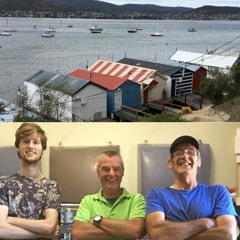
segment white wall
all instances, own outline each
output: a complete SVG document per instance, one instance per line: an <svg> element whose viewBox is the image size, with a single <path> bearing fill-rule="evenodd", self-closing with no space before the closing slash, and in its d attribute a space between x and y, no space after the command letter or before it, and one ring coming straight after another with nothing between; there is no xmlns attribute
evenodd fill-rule
<svg viewBox="0 0 240 240"><path fill-rule="evenodd" d="M48 137L48 147L61 145L66 146L102 146L111 143L115 145L120 145L122 155L124 159L126 169L122 185L130 191L137 191L138 165L138 144L142 144L146 142L150 144L169 144L177 137L183 134L189 134L205 143L210 144L212 151L211 183L216 184L218 183L229 186L237 186L238 181L237 174L238 170L235 153L235 140L237 128L240 128L240 123L39 123L46 132ZM0 130L1 135L0 142L0 146L13 146L15 138L14 134L20 123L0 123ZM42 161L42 169L44 174L49 177L49 147L44 154Z"/></svg>

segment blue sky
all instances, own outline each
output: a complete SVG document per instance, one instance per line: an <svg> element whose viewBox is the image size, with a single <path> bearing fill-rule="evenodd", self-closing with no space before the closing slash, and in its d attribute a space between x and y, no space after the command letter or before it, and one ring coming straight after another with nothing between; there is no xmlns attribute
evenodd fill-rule
<svg viewBox="0 0 240 240"><path fill-rule="evenodd" d="M121 5L130 3L139 4L153 4L162 6L166 6L173 7L180 6L196 8L206 5L223 6L229 6L240 7L240 1L238 0L192 0L170 0L172 1L166 0L100 0L102 1L112 3L117 5Z"/></svg>

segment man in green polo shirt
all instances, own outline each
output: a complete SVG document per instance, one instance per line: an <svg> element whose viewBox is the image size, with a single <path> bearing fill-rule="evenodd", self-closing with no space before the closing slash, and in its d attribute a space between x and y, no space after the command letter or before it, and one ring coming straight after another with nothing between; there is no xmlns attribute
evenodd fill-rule
<svg viewBox="0 0 240 240"><path fill-rule="evenodd" d="M81 239L96 240L104 240L109 239L113 240L140 239L146 234L144 225L145 209L145 200L142 194L136 193L130 193L124 188L120 187L123 175L124 175L124 164L121 156L118 152L112 151L106 151L99 156L97 166L97 174L100 180L102 187L98 193L85 196L82 200L74 220L72 231L72 239L75 240Z"/></svg>

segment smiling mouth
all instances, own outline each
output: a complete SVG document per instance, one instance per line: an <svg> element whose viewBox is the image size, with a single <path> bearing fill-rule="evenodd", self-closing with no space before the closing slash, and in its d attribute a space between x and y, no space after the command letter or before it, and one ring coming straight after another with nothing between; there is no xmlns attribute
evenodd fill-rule
<svg viewBox="0 0 240 240"><path fill-rule="evenodd" d="M185 163L181 163L177 164L180 166L187 167L192 165L189 163L187 163L183 162Z"/></svg>

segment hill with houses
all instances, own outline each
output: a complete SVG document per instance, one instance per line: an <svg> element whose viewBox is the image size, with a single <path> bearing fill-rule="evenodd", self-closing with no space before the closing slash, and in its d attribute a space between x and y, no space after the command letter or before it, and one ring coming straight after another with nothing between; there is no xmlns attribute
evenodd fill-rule
<svg viewBox="0 0 240 240"><path fill-rule="evenodd" d="M80 18L89 18L122 19L129 18L130 16L134 16L134 18L143 19L203 19L205 20L210 19L240 20L240 7L231 7L203 6L199 8L179 7L174 7L162 6L151 4L131 4L117 5L101 1L91 0L38 0L0 0L0 16L22 16L26 17L30 16L43 17L67 17L70 13L72 17Z"/></svg>

